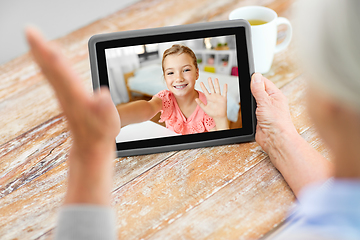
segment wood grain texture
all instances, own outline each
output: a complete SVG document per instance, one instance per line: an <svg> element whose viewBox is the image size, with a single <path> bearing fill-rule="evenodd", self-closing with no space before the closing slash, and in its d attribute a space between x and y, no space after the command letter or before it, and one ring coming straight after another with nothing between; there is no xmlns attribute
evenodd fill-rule
<svg viewBox="0 0 360 240"><path fill-rule="evenodd" d="M235 178L247 171L259 162L266 155L259 151L259 146L254 143L248 143L200 149L194 149L180 152L150 170L123 187L116 192L114 201L116 210L119 217L118 222L119 238L132 239L144 238L156 231L160 230L179 216L210 197L216 192L231 182Z"/></svg>
<svg viewBox="0 0 360 240"><path fill-rule="evenodd" d="M65 120L63 116L59 116L48 121L36 128L30 131L25 133L1 146L0 151L0 156L1 160L0 165L1 172L0 179L0 199L20 187L31 181L35 178L45 173L66 160L71 141L69 137L69 133L65 126ZM58 148L62 145L61 149Z"/></svg>
<svg viewBox="0 0 360 240"><path fill-rule="evenodd" d="M247 172L235 179L229 184L222 188L200 204L196 205L191 211L187 210L181 214L170 220L171 224L166 225L162 230L154 233L149 239L253 239L257 239L270 230L279 222L285 218L287 212L292 206L294 199L294 195L282 177L273 166L268 158L266 158L253 167L253 170Z"/></svg>
<svg viewBox="0 0 360 240"><path fill-rule="evenodd" d="M0 236L5 239L11 239L15 237L22 239L34 239L43 235L50 230L55 227L55 222L58 208L60 207L66 191L67 181L67 162L63 162L40 176L35 177L19 188L6 195L0 199ZM114 191L130 182L135 178L157 165L174 154L174 152L165 153L124 158L114 160Z"/></svg>
<svg viewBox="0 0 360 240"><path fill-rule="evenodd" d="M281 175L272 165L267 156L256 143L246 143L157 154L114 159L114 181L113 202L118 218L118 230L119 238L134 239L142 238L147 239L256 239L284 221L287 212L293 205L295 198ZM66 190L67 164L68 153L71 143L71 138L53 92L28 53L0 67L0 148L0 239L52 239L58 210L61 205ZM291 7L296 0L201 0L197 1L189 0L182 1L168 0L143 0L54 41L62 48L76 72L82 77L86 89L91 93L91 84L87 44L88 40L93 34L210 21L226 20L230 12L235 8L248 5L262 5L272 8L281 16L292 17ZM278 86L288 98L292 119L298 132L324 156L329 157L329 153L317 135L307 114L305 97L306 80L298 66L293 43L286 50L275 55L271 70L266 76ZM279 41L284 29L280 29Z"/></svg>
<svg viewBox="0 0 360 240"><path fill-rule="evenodd" d="M244 152L240 150L245 144L235 144L225 148L236 148L236 151L229 150L228 154L237 153L238 163L228 164L229 155L212 154L210 159L208 153L224 153L224 146L211 148L182 151L162 162L146 173L114 192L114 207L117 211L119 239L257 239L283 221L288 211L292 208L295 197L280 174L273 166L266 155L258 151L258 155L247 162ZM301 135L326 157L328 153L315 133L314 129L310 128ZM53 231L49 231L40 239L47 239L52 236ZM232 176L235 172L240 174ZM252 143L256 149L256 143Z"/></svg>
<svg viewBox="0 0 360 240"><path fill-rule="evenodd" d="M25 185L0 199L0 235L2 239L34 239L40 236L53 227L54 227L57 215L57 211L63 200L64 194L66 190L67 170L67 164L63 163L44 174L34 179Z"/></svg>

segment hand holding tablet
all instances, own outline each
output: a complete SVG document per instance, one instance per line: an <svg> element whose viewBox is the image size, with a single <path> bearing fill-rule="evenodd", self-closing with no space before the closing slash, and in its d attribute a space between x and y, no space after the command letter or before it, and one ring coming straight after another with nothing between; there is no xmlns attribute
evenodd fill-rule
<svg viewBox="0 0 360 240"><path fill-rule="evenodd" d="M116 142L118 156L127 156L200 147L220 145L254 140L256 123L255 112L255 102L250 91L251 74L254 73L250 35L250 26L247 21L240 20L228 21L196 24L95 35L89 41L89 48L93 85L94 91L101 86L109 87L114 103L117 107L124 126L130 124L145 122L151 119L160 111L160 119L153 121L163 127L160 123L165 122L165 127L175 133L165 137L146 138L134 140ZM215 46L220 39L227 41L227 50L216 50ZM234 123L229 125L229 121L240 122L236 128ZM124 99L120 102L114 100L119 98ZM219 86L224 86L222 93Z"/></svg>

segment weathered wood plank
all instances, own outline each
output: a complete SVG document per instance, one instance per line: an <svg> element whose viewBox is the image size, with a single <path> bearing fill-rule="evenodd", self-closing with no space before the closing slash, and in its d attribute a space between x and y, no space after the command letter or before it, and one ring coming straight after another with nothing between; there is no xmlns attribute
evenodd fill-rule
<svg viewBox="0 0 360 240"><path fill-rule="evenodd" d="M0 198L1 198L27 183L33 179L41 175L60 164L67 158L67 154L70 147L71 141L69 137L69 131L67 130L64 116L57 116L41 125L0 146ZM58 148L62 145L61 149Z"/></svg>
<svg viewBox="0 0 360 240"><path fill-rule="evenodd" d="M273 166L268 157L260 162L249 171L240 176L200 204L197 205L189 211L187 210L169 220L166 225L159 231L154 232L148 239L253 239L257 239L270 230L278 223L284 219L288 211L292 206L295 198L291 190L277 170Z"/></svg>
<svg viewBox="0 0 360 240"><path fill-rule="evenodd" d="M261 5L269 7L280 13L288 9L294 1L292 0L245 0L241 1L237 0L225 0L221 1L211 0L202 0L194 1L190 0L180 1L165 1L153 0L151 1L141 1L104 19L110 23L114 24L119 30L127 30L148 28L166 26L195 23L196 22L201 22L227 20L230 12L236 8L249 5ZM140 11L135 16L138 20L134 22L134 11Z"/></svg>
<svg viewBox="0 0 360 240"><path fill-rule="evenodd" d="M0 130L0 144L2 144L29 130L61 113L62 112L58 105L54 92L41 73L37 73L28 79L34 83L29 85L24 83L25 88L17 88L9 95L0 100L0 122L2 126ZM91 84L87 83L89 76L89 63L81 62L73 65L76 71L82 76L87 76L84 81L85 85L89 92L91 92ZM20 82L19 85L23 85ZM38 71L34 69L33 71Z"/></svg>
<svg viewBox="0 0 360 240"><path fill-rule="evenodd" d="M148 239L253 239L257 239L262 236L285 220L288 211L294 207L293 203L295 198L291 190L280 174L271 163L268 157L256 165L249 171L235 179L229 184L219 190L212 196L196 206L192 209L188 209L174 218L167 221L167 225L147 238ZM302 137L306 140L318 151L325 157L329 158L329 151L324 146L321 140L316 133L314 127L303 132Z"/></svg>
<svg viewBox="0 0 360 240"><path fill-rule="evenodd" d="M144 238L160 229L172 219L199 204L211 196L220 189L232 182L234 179L243 174L267 156L259 150L259 146L255 143L248 143L200 149L194 149L180 152L173 156L118 190L115 195L114 200L115 206L118 216L118 222L119 238L134 239Z"/></svg>
<svg viewBox="0 0 360 240"><path fill-rule="evenodd" d="M156 231L143 238L150 239L237 239L257 239L283 221L284 221L288 211L293 207L294 196L286 183L278 172L269 161L268 157L252 168L216 192L207 199L199 204L185 210L185 212L165 221L163 228L153 225ZM318 151L327 158L329 153L317 135L313 127L302 133L302 137L306 140ZM39 238L40 239L51 239L53 235L53 229ZM137 224L141 224L141 216L135 214L133 218L138 218ZM118 215L119 220L126 218L126 216ZM142 209L146 209L148 205L144 205Z"/></svg>
<svg viewBox="0 0 360 240"><path fill-rule="evenodd" d="M29 181L25 184L0 199L0 235L5 239L10 239L14 238L23 239L33 239L41 236L48 231L55 227L55 222L58 208L60 207L66 191L67 181L67 161L66 161L39 176L36 176ZM143 173L145 171L152 168L174 154L174 152L140 156L117 159L114 162L114 189L124 185ZM60 151L59 158L67 158L67 150L66 153ZM135 166L131 162L138 162Z"/></svg>
<svg viewBox="0 0 360 240"><path fill-rule="evenodd" d="M67 172L67 164L63 163L44 174L36 178L27 184L0 199L0 236L4 239L33 239L40 236L48 230L49 228L54 227L57 215L57 211L62 202L66 190Z"/></svg>

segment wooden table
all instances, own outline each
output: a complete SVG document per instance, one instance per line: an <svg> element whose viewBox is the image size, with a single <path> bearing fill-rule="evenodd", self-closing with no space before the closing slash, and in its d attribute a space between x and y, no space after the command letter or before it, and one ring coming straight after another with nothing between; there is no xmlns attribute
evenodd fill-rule
<svg viewBox="0 0 360 240"><path fill-rule="evenodd" d="M284 221L287 211L292 208L295 198L282 176L273 166L268 157L255 142L123 158L116 159L113 195L113 205L118 217L117 223L119 239L257 239L275 228ZM53 236L58 210L62 203L67 186L68 152L72 140L66 125L66 121L58 105L53 92L28 53L0 66L0 239L49 239ZM90 92L91 84L87 44L88 40L93 34L209 21L226 20L232 9L247 5L262 5L272 8L280 15L292 19L292 6L296 0L182 0L144 0L84 27L56 41L63 49L76 71L83 79ZM305 110L305 83L302 71L297 67L293 44L288 49L276 55L271 71L266 76L278 86L288 98L293 121L299 133L320 152L327 157L328 153L317 136Z"/></svg>

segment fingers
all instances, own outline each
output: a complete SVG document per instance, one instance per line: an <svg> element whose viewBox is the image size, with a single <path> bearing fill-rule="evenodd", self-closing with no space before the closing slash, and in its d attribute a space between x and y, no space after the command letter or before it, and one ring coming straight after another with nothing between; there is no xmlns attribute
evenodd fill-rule
<svg viewBox="0 0 360 240"><path fill-rule="evenodd" d="M281 91L277 88L275 84L266 78L264 77L259 73L254 73L252 77L251 84L251 90L256 100L258 101L262 99L266 98L274 94L281 93Z"/></svg>
<svg viewBox="0 0 360 240"><path fill-rule="evenodd" d="M215 93L217 91L215 91L213 83L211 78L209 76L208 81L208 82L211 93Z"/></svg>
<svg viewBox="0 0 360 240"><path fill-rule="evenodd" d="M83 100L89 97L82 84L80 80L77 76L73 71L65 58L60 52L60 51L53 46L45 40L39 31L32 27L28 27L26 30L26 36L35 60L38 64L42 70L44 74L54 89L64 110L72 106L75 102Z"/></svg>
<svg viewBox="0 0 360 240"><path fill-rule="evenodd" d="M205 86L203 82L201 82L200 85L201 88L206 97L208 97L210 94Z"/></svg>
<svg viewBox="0 0 360 240"><path fill-rule="evenodd" d="M201 107L204 111L204 107L207 106L198 98L195 99L196 103L200 106L200 109Z"/></svg>
<svg viewBox="0 0 360 240"><path fill-rule="evenodd" d="M251 90L253 95L257 102L258 102L262 99L266 98L267 96L267 92L266 94L264 82L260 73L255 73L252 75L251 86Z"/></svg>
<svg viewBox="0 0 360 240"><path fill-rule="evenodd" d="M106 87L100 87L100 88L96 90L94 94L94 98L95 106L101 110L107 112L109 107L113 107L114 103L113 103L109 89Z"/></svg>
<svg viewBox="0 0 360 240"><path fill-rule="evenodd" d="M216 93L221 95L226 98L227 98L228 86L227 84L224 84L224 87L222 95L221 92L219 81L216 77L214 80L215 86L213 85L212 80L209 76L208 81L210 86L211 92L210 94L206 87L204 83L202 82L200 83L200 87L201 87L206 97L212 93Z"/></svg>
<svg viewBox="0 0 360 240"><path fill-rule="evenodd" d="M224 84L224 88L222 96L224 96L225 99L227 99L227 97L228 85L226 84Z"/></svg>
<svg viewBox="0 0 360 240"><path fill-rule="evenodd" d="M261 101L266 99L268 98L268 94L265 89L264 77L259 73L254 73L252 77L251 84L251 90L254 97L258 103L261 103Z"/></svg>
<svg viewBox="0 0 360 240"><path fill-rule="evenodd" d="M265 90L270 96L277 93L281 93L280 89L277 87L276 86L273 82L268 79L264 77L263 78L265 86Z"/></svg>
<svg viewBox="0 0 360 240"><path fill-rule="evenodd" d="M215 85L215 89L216 93L222 94L221 93L219 81L216 77L214 80Z"/></svg>

